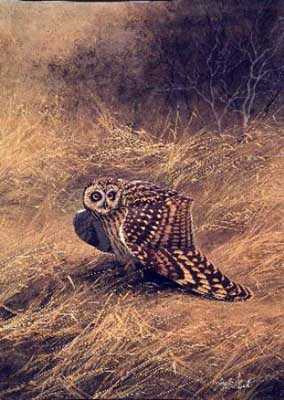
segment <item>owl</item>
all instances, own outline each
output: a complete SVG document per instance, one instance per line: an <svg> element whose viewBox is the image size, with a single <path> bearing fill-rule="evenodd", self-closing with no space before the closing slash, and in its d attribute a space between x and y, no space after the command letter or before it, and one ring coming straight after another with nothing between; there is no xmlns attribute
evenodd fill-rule
<svg viewBox="0 0 284 400"><path fill-rule="evenodd" d="M122 179L116 179L105 177L93 181L85 189L83 195L84 210L77 212L74 218L74 227L77 234L82 240L104 252L113 253L119 261L127 267L138 263L142 270L151 270L173 281L191 292L218 300L229 301L245 300L252 297L251 290L233 282L227 277L196 249L193 238L191 211L192 199L173 190L165 189L148 182L136 180L129 181Z"/></svg>

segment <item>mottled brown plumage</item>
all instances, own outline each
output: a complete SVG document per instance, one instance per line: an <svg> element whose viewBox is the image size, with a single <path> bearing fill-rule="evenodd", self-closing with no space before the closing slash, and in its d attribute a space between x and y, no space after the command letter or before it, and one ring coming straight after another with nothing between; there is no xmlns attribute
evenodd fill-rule
<svg viewBox="0 0 284 400"><path fill-rule="evenodd" d="M225 276L211 263L195 249L192 231L191 207L192 199L173 190L167 190L148 182L138 181L129 181L107 177L94 181L85 188L83 200L84 205L101 228L97 232L98 238L122 263L126 264L139 262L143 269L151 269L193 292L220 300L232 301L245 300L252 296L250 290L233 282Z"/></svg>

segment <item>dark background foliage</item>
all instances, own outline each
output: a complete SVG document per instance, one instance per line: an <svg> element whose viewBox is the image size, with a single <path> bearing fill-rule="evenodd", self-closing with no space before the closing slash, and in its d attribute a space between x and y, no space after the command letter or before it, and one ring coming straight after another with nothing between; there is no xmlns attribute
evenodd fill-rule
<svg viewBox="0 0 284 400"><path fill-rule="evenodd" d="M283 99L284 72L283 67L283 19L281 19L281 1L211 1L204 0L200 2L179 1L157 5L149 5L142 10L138 7L130 9L127 20L108 20L98 28L94 23L87 36L75 43L72 52L66 57L49 60L46 79L51 95L55 94L59 86L62 105L69 117L75 116L82 111L91 118L96 118L98 96L123 122L127 122L136 129L142 127L158 131L177 124L180 129L190 125L190 131L195 132L206 125L220 131L229 126L236 124L246 128L250 121L261 115L276 112ZM164 122L153 121L153 111L162 110L165 116ZM248 119L246 124L244 118Z"/></svg>

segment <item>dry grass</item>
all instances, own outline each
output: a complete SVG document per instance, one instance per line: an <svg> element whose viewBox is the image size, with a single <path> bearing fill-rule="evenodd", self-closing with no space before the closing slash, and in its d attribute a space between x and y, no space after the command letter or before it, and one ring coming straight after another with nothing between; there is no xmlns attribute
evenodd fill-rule
<svg viewBox="0 0 284 400"><path fill-rule="evenodd" d="M158 139L142 130L134 135L129 128L121 125L103 104L99 104L100 112L95 122L79 119L68 123L56 109L50 112L49 103L37 81L27 92L22 77L14 91L8 83L1 98L0 123L0 205L1 223L0 250L1 254L0 295L0 399L104 399L139 398L256 399L280 398L280 388L283 377L283 281L281 271L283 264L283 239L281 223L283 200L281 185L283 178L281 127L264 123L253 130L249 143L237 143L232 131L219 137L206 130L193 136L185 131L180 135L173 131L166 140ZM226 273L237 281L251 287L255 294L254 300L240 304L228 304L200 299L157 283L143 282L138 286L131 286L126 279L117 274L117 266L111 257L101 255L74 235L72 224L73 213L81 206L82 188L92 176L107 175L147 179L177 188L195 198L194 215L196 240L203 251ZM84 18L77 10L67 7L60 18ZM68 43L81 34L80 30L68 32L62 28ZM0 33L8 42L16 39L7 30ZM57 53L59 44L50 40L50 51ZM40 105L41 113L34 112L34 104ZM43 39L37 38L39 45L46 43ZM157 113L157 120L164 117Z"/></svg>
<svg viewBox="0 0 284 400"><path fill-rule="evenodd" d="M2 120L1 156L2 226L1 248L3 255L0 280L1 324L0 389L4 399L23 398L47 399L62 398L192 398L251 398L250 392L263 381L271 381L280 377L282 343L281 336L281 280L280 270L282 258L280 223L281 200L280 183L281 175L279 149L281 145L280 132L264 126L255 132L250 143L240 145L230 136L218 137L205 133L176 142L160 143L143 132L136 137L104 113L91 130L46 127L42 121L25 113L16 119L12 114ZM255 292L255 300L242 304L224 304L198 299L175 290L145 283L133 288L112 269L95 273L96 268L108 265L113 260L100 258L94 250L77 239L72 230L72 215L81 205L81 193L85 182L92 176L106 174L145 178L171 185L195 197L196 236L200 245L223 270L238 281L249 285Z"/></svg>

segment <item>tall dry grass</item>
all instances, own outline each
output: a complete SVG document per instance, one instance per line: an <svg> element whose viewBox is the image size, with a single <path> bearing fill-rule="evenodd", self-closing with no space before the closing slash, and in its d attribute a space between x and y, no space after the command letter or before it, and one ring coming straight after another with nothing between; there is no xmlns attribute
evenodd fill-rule
<svg viewBox="0 0 284 400"><path fill-rule="evenodd" d="M281 321L281 263L283 259L280 222L281 200L281 160L279 156L280 132L264 127L256 132L250 143L239 145L232 136L212 137L209 132L176 142L160 143L142 133L140 138L102 114L99 124L89 131L52 131L30 117L13 124L15 128L1 140L2 235L1 240L2 261L1 266L1 389L3 398L150 398L245 398L258 384L280 378L282 344ZM219 266L234 279L251 287L256 295L251 302L233 305L204 301L170 288L156 287L145 283L133 288L112 269L95 273L96 268L113 264L111 259L100 259L94 250L77 239L72 228L72 215L81 205L82 188L88 179L101 174L146 178L176 187L195 198L194 216L198 243Z"/></svg>
<svg viewBox="0 0 284 400"><path fill-rule="evenodd" d="M281 267L283 263L283 246L281 221L283 202L281 184L283 179L281 126L265 121L253 128L249 143L238 143L232 130L217 136L209 130L203 130L194 135L172 129L166 139L156 137L141 129L135 134L118 120L105 103L96 98L99 111L95 121L78 117L68 122L57 105L51 109L42 85L35 78L26 82L21 74L18 84L12 87L11 79L7 81L1 97L0 146L1 233L0 240L1 263L0 286L0 399L131 398L265 399L280 398L283 375L283 281ZM197 298L169 286L147 280L135 286L119 275L117 265L111 257L101 255L74 235L72 224L73 213L81 206L82 190L91 177L108 174L128 178L149 179L191 195L195 201L193 210L196 240L199 246L224 272L237 281L251 287L255 294L254 300L240 304L225 304ZM65 26L69 25L70 14L74 19L79 8L66 7L60 11L59 18L66 18ZM1 34L18 45L18 36L7 29ZM20 53L16 57L16 68L28 62ZM88 21L89 8L78 15L79 21ZM47 21L58 18L52 11L46 12ZM49 48L57 52L58 43L52 41ZM32 12L41 14L46 10L35 7ZM81 35L85 28L79 24L77 35ZM156 118L161 120L165 117L156 111ZM37 38L39 45L45 42Z"/></svg>

